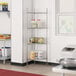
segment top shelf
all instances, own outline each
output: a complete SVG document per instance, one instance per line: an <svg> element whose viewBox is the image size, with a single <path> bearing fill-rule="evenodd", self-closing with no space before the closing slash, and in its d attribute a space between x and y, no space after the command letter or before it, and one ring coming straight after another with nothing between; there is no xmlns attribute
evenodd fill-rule
<svg viewBox="0 0 76 76"><path fill-rule="evenodd" d="M4 13L8 15L9 18L10 16L10 11L0 11L0 13Z"/></svg>
<svg viewBox="0 0 76 76"><path fill-rule="evenodd" d="M1 12L3 12L6 13L4 12L8 13L11 11L0 11Z"/></svg>

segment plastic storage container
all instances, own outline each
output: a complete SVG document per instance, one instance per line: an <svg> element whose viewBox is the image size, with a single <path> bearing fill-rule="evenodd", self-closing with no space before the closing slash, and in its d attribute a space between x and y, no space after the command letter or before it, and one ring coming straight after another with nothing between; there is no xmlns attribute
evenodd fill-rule
<svg viewBox="0 0 76 76"><path fill-rule="evenodd" d="M4 47L0 48L2 49L2 56L7 56L5 57L10 56L11 56L11 47Z"/></svg>

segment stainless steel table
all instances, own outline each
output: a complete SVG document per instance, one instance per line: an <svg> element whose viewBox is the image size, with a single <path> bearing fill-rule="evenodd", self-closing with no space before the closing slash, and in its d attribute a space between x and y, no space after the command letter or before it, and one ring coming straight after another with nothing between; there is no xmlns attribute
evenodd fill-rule
<svg viewBox="0 0 76 76"><path fill-rule="evenodd" d="M5 53L6 41L10 41L12 39L0 39L0 41L3 41L4 52L4 56L1 55L0 58L0 60L3 60L3 64L5 64L5 62L7 59L11 59L11 56L5 56ZM10 49L10 51L11 51L11 50Z"/></svg>

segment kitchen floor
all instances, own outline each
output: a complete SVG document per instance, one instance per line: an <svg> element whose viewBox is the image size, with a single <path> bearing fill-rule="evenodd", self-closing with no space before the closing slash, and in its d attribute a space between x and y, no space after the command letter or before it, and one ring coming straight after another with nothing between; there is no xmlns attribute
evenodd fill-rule
<svg viewBox="0 0 76 76"><path fill-rule="evenodd" d="M53 67L55 66L45 64L41 65L43 64L31 64L27 66L20 66L10 65L10 63L8 63L4 64L0 63L0 69L5 69L17 71L30 73L39 74L45 75L48 76L61 76L61 74L52 72L52 67ZM76 76L76 75L65 75L68 76Z"/></svg>

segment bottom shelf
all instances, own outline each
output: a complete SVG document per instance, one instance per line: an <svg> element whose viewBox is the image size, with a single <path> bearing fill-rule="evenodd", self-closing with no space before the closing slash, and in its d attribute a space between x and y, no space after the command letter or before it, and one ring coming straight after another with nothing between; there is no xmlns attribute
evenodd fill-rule
<svg viewBox="0 0 76 76"><path fill-rule="evenodd" d="M28 61L26 62L33 61L38 61L47 62L47 58L43 58L45 59L37 59L31 60L33 59L28 59Z"/></svg>
<svg viewBox="0 0 76 76"><path fill-rule="evenodd" d="M4 60L11 59L11 57L9 56L1 56L0 54L0 60Z"/></svg>

